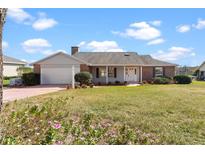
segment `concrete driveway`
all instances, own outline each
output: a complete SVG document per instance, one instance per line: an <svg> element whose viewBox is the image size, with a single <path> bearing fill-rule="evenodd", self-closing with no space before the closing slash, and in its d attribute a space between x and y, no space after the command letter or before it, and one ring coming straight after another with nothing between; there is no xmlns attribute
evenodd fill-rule
<svg viewBox="0 0 205 154"><path fill-rule="evenodd" d="M66 86L64 85L39 85L37 86L26 87L20 88L8 88L3 90L3 102L13 101L16 100L38 95L45 94L58 91L63 90L64 90Z"/></svg>

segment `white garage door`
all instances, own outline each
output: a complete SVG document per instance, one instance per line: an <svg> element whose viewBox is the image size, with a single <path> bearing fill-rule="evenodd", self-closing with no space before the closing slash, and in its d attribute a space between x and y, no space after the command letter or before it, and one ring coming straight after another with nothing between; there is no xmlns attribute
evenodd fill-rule
<svg viewBox="0 0 205 154"><path fill-rule="evenodd" d="M64 67L55 65L56 66L48 66L50 67L45 66L41 67L41 84L71 84L72 82L72 67L71 65L65 66ZM75 65L75 73L79 72L79 67L76 67Z"/></svg>

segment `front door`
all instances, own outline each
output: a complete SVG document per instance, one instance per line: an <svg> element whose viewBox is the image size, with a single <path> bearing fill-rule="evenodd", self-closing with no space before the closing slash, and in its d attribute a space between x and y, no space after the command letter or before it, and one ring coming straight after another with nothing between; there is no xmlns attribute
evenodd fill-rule
<svg viewBox="0 0 205 154"><path fill-rule="evenodd" d="M139 71L137 67L126 67L125 70L125 80L128 82L137 82L138 81L138 77Z"/></svg>

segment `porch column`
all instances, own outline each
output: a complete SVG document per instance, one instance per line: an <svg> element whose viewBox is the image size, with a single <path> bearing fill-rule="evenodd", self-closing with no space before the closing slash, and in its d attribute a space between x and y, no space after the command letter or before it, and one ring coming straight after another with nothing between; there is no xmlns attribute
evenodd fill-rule
<svg viewBox="0 0 205 154"><path fill-rule="evenodd" d="M124 69L124 82L126 80L125 75L126 75L125 72L125 66L123 67Z"/></svg>
<svg viewBox="0 0 205 154"><path fill-rule="evenodd" d="M75 86L75 79L74 77L75 73L75 69L73 64L72 67L72 87L74 90Z"/></svg>
<svg viewBox="0 0 205 154"><path fill-rule="evenodd" d="M142 66L140 66L140 81L142 84Z"/></svg>
<svg viewBox="0 0 205 154"><path fill-rule="evenodd" d="M108 66L106 66L106 84L108 84Z"/></svg>

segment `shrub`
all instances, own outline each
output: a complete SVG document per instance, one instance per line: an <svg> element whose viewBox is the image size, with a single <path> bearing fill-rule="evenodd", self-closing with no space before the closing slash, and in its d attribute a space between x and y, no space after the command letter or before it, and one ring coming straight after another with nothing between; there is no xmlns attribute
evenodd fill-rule
<svg viewBox="0 0 205 154"><path fill-rule="evenodd" d="M174 77L174 81L178 84L189 84L193 81L192 80L189 76L185 75L177 75Z"/></svg>
<svg viewBox="0 0 205 154"><path fill-rule="evenodd" d="M17 72L19 76L22 76L22 74L29 73L33 72L33 69L30 67L26 67L25 66L17 68Z"/></svg>
<svg viewBox="0 0 205 154"><path fill-rule="evenodd" d="M91 87L89 88L93 88L95 86L92 82L89 86Z"/></svg>
<svg viewBox="0 0 205 154"><path fill-rule="evenodd" d="M84 84L88 85L91 81L92 77L92 75L88 72L82 72L75 74L75 80L76 82L80 82L81 85Z"/></svg>
<svg viewBox="0 0 205 154"><path fill-rule="evenodd" d="M82 84L81 87L85 89L86 87L87 89L87 85L86 84Z"/></svg>
<svg viewBox="0 0 205 154"><path fill-rule="evenodd" d="M32 73L26 73L22 75L22 79L24 84L27 85L36 85L40 84L40 74Z"/></svg>
<svg viewBox="0 0 205 154"><path fill-rule="evenodd" d="M115 81L115 84L119 85L120 83L120 81Z"/></svg>
<svg viewBox="0 0 205 154"><path fill-rule="evenodd" d="M154 77L153 83L156 84L169 84L171 81L171 79L164 77L156 77L155 79Z"/></svg>
<svg viewBox="0 0 205 154"><path fill-rule="evenodd" d="M81 88L80 85L75 85L75 89L80 89Z"/></svg>

